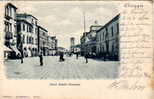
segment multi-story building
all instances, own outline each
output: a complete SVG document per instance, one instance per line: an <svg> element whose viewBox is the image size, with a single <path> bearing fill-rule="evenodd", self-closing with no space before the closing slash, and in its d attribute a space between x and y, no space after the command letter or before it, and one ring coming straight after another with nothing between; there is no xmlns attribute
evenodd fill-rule
<svg viewBox="0 0 154 99"><path fill-rule="evenodd" d="M85 53L87 49L86 48L86 43L88 40L87 36L85 36L89 33L88 32L84 32L80 39L81 46L80 44L81 48L81 55L83 56Z"/></svg>
<svg viewBox="0 0 154 99"><path fill-rule="evenodd" d="M17 50L16 42L17 44L17 39L16 26L17 28L16 21L16 15L17 7L10 3L8 3L5 5L5 9L4 22L5 27L4 31L4 35L5 37L4 44L5 46L11 49L11 51L9 52L4 51L4 57L13 58L17 58L17 57L20 53L18 49Z"/></svg>
<svg viewBox="0 0 154 99"><path fill-rule="evenodd" d="M100 29L102 26L97 24L97 21L95 21L95 24L90 26L90 30L86 35L87 39L86 42L86 46L87 50L86 50L89 55L92 56L96 56L96 44L97 46L96 42L97 44L96 39L96 31Z"/></svg>
<svg viewBox="0 0 154 99"><path fill-rule="evenodd" d="M103 26L101 26L97 24L93 25L90 27L90 31L88 32L84 32L83 35L80 40L81 44L81 55L88 54L89 57L93 56L102 58L106 59L115 60L119 60L119 18L120 14L119 14L116 16L110 21Z"/></svg>
<svg viewBox="0 0 154 99"><path fill-rule="evenodd" d="M116 16L110 21L106 24L100 29L97 32L97 48L96 52L97 50L97 55L100 57L107 58L113 60L119 60L119 17L120 15L119 14Z"/></svg>
<svg viewBox="0 0 154 99"><path fill-rule="evenodd" d="M22 14L17 14L17 26L18 40L17 45L19 49L23 50L24 55L25 57L30 56L37 56L38 54L38 38L37 23L38 19L35 17L29 14L24 13ZM22 48L19 46L22 45Z"/></svg>
<svg viewBox="0 0 154 99"><path fill-rule="evenodd" d="M52 41L51 45L52 55L55 55L57 51L58 39L57 41L56 36L53 36L51 37Z"/></svg>
<svg viewBox="0 0 154 99"><path fill-rule="evenodd" d="M83 35L80 40L81 44L81 53L82 55L86 53L90 55L88 56L96 55L96 42L97 44L96 39L96 31L100 29L102 26L97 24L97 21L95 21L95 24L90 26L90 31L88 32L83 33Z"/></svg>
<svg viewBox="0 0 154 99"><path fill-rule="evenodd" d="M49 54L47 55L55 55L57 50L57 41L56 36L48 36L48 44L49 52L48 50Z"/></svg>
<svg viewBox="0 0 154 99"><path fill-rule="evenodd" d="M38 26L38 52L41 53L42 52L44 56L48 55L49 52L47 51L49 51L48 46L48 31L44 28L40 26Z"/></svg>

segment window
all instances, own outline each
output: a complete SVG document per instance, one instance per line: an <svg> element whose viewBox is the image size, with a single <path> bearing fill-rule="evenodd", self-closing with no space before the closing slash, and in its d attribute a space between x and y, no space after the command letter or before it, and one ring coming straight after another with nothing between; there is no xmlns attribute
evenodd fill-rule
<svg viewBox="0 0 154 99"><path fill-rule="evenodd" d="M9 7L7 5L5 9L6 10L5 13L6 16L9 16Z"/></svg>
<svg viewBox="0 0 154 99"><path fill-rule="evenodd" d="M9 15L8 14L8 7L6 5L5 10L5 16Z"/></svg>
<svg viewBox="0 0 154 99"><path fill-rule="evenodd" d="M38 42L37 41L37 37L35 40L35 41L36 46Z"/></svg>
<svg viewBox="0 0 154 99"><path fill-rule="evenodd" d="M14 32L17 33L17 28L16 30L17 26L18 25L14 25Z"/></svg>
<svg viewBox="0 0 154 99"><path fill-rule="evenodd" d="M25 31L25 24L23 24L23 31Z"/></svg>
<svg viewBox="0 0 154 99"><path fill-rule="evenodd" d="M29 44L31 44L31 37L29 37Z"/></svg>
<svg viewBox="0 0 154 99"><path fill-rule="evenodd" d="M25 42L25 35L23 35L23 45Z"/></svg>
<svg viewBox="0 0 154 99"><path fill-rule="evenodd" d="M104 36L105 32L103 32L103 41L105 39Z"/></svg>
<svg viewBox="0 0 154 99"><path fill-rule="evenodd" d="M12 32L12 24L10 22L9 27L9 31Z"/></svg>
<svg viewBox="0 0 154 99"><path fill-rule="evenodd" d="M111 29L112 37L113 35L113 27L112 25Z"/></svg>
<svg viewBox="0 0 154 99"><path fill-rule="evenodd" d="M29 27L29 32L32 32L32 27Z"/></svg>
<svg viewBox="0 0 154 99"><path fill-rule="evenodd" d="M32 23L33 25L34 21L32 18Z"/></svg>
<svg viewBox="0 0 154 99"><path fill-rule="evenodd" d="M119 34L119 23L117 23L117 34Z"/></svg>
<svg viewBox="0 0 154 99"><path fill-rule="evenodd" d="M104 35L104 31L101 35L102 37L101 36L101 41L103 41L104 37L103 39Z"/></svg>
<svg viewBox="0 0 154 99"><path fill-rule="evenodd" d="M6 32L9 31L9 23L5 21L5 30Z"/></svg>
<svg viewBox="0 0 154 99"><path fill-rule="evenodd" d="M29 26L27 24L27 32L29 32Z"/></svg>
<svg viewBox="0 0 154 99"><path fill-rule="evenodd" d="M13 12L15 11L14 8L13 8L8 5L5 7L5 16L9 16L13 18L14 13Z"/></svg>
<svg viewBox="0 0 154 99"><path fill-rule="evenodd" d="M43 36L45 36L45 32L43 32Z"/></svg>
<svg viewBox="0 0 154 99"><path fill-rule="evenodd" d="M21 30L21 24L17 24L17 32L20 32Z"/></svg>
<svg viewBox="0 0 154 99"><path fill-rule="evenodd" d="M37 25L37 21L35 21L36 26Z"/></svg>
<svg viewBox="0 0 154 99"><path fill-rule="evenodd" d="M37 28L35 28L35 32L37 35L38 30L37 32Z"/></svg>
<svg viewBox="0 0 154 99"><path fill-rule="evenodd" d="M10 8L10 15L12 18L12 8Z"/></svg>
<svg viewBox="0 0 154 99"><path fill-rule="evenodd" d="M27 35L27 45L29 42L29 37Z"/></svg>
<svg viewBox="0 0 154 99"><path fill-rule="evenodd" d="M32 39L32 44L34 44L33 37Z"/></svg>

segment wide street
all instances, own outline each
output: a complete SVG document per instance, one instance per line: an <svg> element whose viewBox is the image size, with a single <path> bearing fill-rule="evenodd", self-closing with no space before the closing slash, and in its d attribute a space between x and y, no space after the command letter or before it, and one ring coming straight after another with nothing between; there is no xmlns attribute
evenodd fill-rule
<svg viewBox="0 0 154 99"><path fill-rule="evenodd" d="M65 56L65 61L63 62L59 62L59 56L45 56L43 57L44 63L43 67L39 65L39 57L24 58L24 63L22 64L21 65L20 60L9 60L4 62L5 67L6 71L6 76L11 79L53 79L57 80L70 79L109 79L116 78L118 75L119 62L115 61L103 61L91 59L87 60L90 62L86 63L85 64L85 60L83 57L79 57L78 60L77 60L75 56L69 57Z"/></svg>

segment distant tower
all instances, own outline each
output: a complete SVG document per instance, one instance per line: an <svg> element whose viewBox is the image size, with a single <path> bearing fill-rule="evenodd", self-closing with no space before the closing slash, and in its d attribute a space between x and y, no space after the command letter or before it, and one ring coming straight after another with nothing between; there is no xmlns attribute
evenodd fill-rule
<svg viewBox="0 0 154 99"><path fill-rule="evenodd" d="M73 37L70 38L71 46L74 46L75 44L75 38Z"/></svg>
<svg viewBox="0 0 154 99"><path fill-rule="evenodd" d="M74 52L75 40L74 36L73 38L72 36L70 39L70 45L71 43L70 48L71 52Z"/></svg>

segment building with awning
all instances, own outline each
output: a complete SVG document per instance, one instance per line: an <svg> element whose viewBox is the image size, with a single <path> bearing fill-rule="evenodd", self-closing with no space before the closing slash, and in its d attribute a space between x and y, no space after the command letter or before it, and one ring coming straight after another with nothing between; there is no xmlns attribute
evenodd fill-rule
<svg viewBox="0 0 154 99"><path fill-rule="evenodd" d="M13 50L9 48L4 45L3 47L4 53L4 59L8 59L8 54Z"/></svg>
<svg viewBox="0 0 154 99"><path fill-rule="evenodd" d="M10 46L10 48L4 45L3 47L4 53L4 59L15 59L20 57L21 53L16 47L17 46Z"/></svg>
<svg viewBox="0 0 154 99"><path fill-rule="evenodd" d="M15 47L17 46L11 46L12 51L13 51L17 54L15 55L20 55L21 54L20 51Z"/></svg>
<svg viewBox="0 0 154 99"><path fill-rule="evenodd" d="M11 49L5 46L3 48L5 52L8 52L13 51Z"/></svg>

